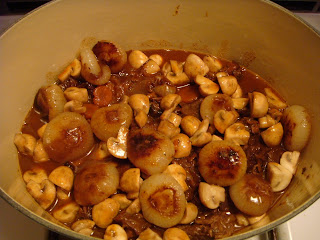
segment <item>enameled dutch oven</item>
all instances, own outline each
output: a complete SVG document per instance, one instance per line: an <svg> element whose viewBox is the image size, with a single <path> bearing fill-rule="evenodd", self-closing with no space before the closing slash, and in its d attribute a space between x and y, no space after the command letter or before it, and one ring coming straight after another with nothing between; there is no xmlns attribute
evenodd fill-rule
<svg viewBox="0 0 320 240"><path fill-rule="evenodd" d="M13 142L13 135L19 131L25 117L32 104L38 88L54 81L56 75L77 55L79 47L101 39L114 41L127 50L132 49L168 48L193 50L212 54L230 60L234 60L256 72L272 84L288 100L289 104L299 104L305 106L312 115L312 134L308 145L303 152L296 176L286 192L268 214L269 220L260 222L243 232L227 239L243 239L271 229L295 216L316 201L320 195L320 148L317 141L320 137L320 85L319 81L320 73L319 61L320 51L320 37L315 30L286 10L268 1L251 0L235 1L203 0L199 1L161 0L118 1L98 0L87 1L73 0L58 0L50 3L32 12L13 26L0 37L0 101L2 105L0 122L1 140L0 151L0 195L15 208L34 220L54 231L79 239L91 239L70 230L57 222L37 204L27 192L19 170L17 152Z"/></svg>

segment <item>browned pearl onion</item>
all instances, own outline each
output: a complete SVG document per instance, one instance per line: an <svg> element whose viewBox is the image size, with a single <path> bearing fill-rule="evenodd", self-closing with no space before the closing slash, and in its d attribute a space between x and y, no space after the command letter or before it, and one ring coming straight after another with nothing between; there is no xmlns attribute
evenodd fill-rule
<svg viewBox="0 0 320 240"><path fill-rule="evenodd" d="M284 131L284 135L283 140L285 148L290 151L301 151L306 145L309 139L311 131L311 118L309 114L305 108L296 104L285 109L282 116L281 121L283 125Z"/></svg>
<svg viewBox="0 0 320 240"><path fill-rule="evenodd" d="M93 115L91 119L91 127L94 134L101 140L106 142L111 136L116 138L118 133L121 126L129 127L132 121L133 115L132 109L128 104L124 103L115 104L108 107L104 107L97 110Z"/></svg>
<svg viewBox="0 0 320 240"><path fill-rule="evenodd" d="M116 192L119 185L119 173L117 169L114 164L110 163L100 162L88 162L80 171L75 177L74 186L74 197L76 202L80 205L85 206L98 204Z"/></svg>
<svg viewBox="0 0 320 240"><path fill-rule="evenodd" d="M202 101L202 102L200 106L200 114L202 118L203 119L204 119L208 118L211 125L212 124L213 124L214 117L216 113L220 110L232 111L234 109L233 106L232 98L225 94L213 94L208 96Z"/></svg>
<svg viewBox="0 0 320 240"><path fill-rule="evenodd" d="M199 170L201 175L207 183L211 184L215 184L221 186L229 186L235 183L245 175L247 167L247 159L245 154L241 147L232 143L228 141L213 141L208 144L202 148L199 154Z"/></svg>
<svg viewBox="0 0 320 240"><path fill-rule="evenodd" d="M62 90L58 85L52 84L53 85L46 86L39 89L36 100L38 107L40 107L41 111L46 114L49 115L49 120L51 120L59 114L63 112L64 112L64 107L67 102L64 96L64 94Z"/></svg>
<svg viewBox="0 0 320 240"><path fill-rule="evenodd" d="M259 216L265 213L270 208L273 201L273 193L269 183L264 180L260 177L252 174L247 174L240 180L229 188L229 193L232 200L236 207L241 211L246 214L254 216Z"/></svg>
<svg viewBox="0 0 320 240"><path fill-rule="evenodd" d="M145 180L143 182L140 189L140 193L139 197L141 205L143 215L147 221L157 226L164 228L168 228L173 226L179 223L183 217L186 205L186 201L185 197L184 192L180 184L171 176L167 174L162 173L160 174L156 174L151 176Z"/></svg>
<svg viewBox="0 0 320 240"><path fill-rule="evenodd" d="M60 114L48 123L45 129L43 136L43 146L45 150L51 159L57 162L63 163L74 160L78 159L85 156L92 148L94 144L94 140L90 125L85 118L81 115L77 113L73 112L65 112Z"/></svg>
<svg viewBox="0 0 320 240"><path fill-rule="evenodd" d="M168 137L161 133L157 131L149 129L141 129L134 131L130 131L128 139L128 144L127 148L128 154L128 159L137 167L141 169L141 171L149 175L162 172L169 164L173 158L175 151L174 145Z"/></svg>
<svg viewBox="0 0 320 240"><path fill-rule="evenodd" d="M110 67L111 73L117 73L122 70L127 61L127 55L125 51L122 48L115 44L111 42L103 41L99 41L93 48L92 50L97 57L99 61L103 62L109 66Z"/></svg>

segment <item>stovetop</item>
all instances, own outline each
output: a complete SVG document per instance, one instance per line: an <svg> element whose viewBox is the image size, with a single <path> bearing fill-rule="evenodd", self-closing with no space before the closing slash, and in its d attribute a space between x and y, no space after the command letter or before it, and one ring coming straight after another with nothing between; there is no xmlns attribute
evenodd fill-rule
<svg viewBox="0 0 320 240"><path fill-rule="evenodd" d="M0 240L32 240L36 239L43 240L69 240L54 233L51 233L44 227L35 222L16 210L5 202L4 200L0 198ZM313 204L313 205L291 220L277 228L277 240L298 240L303 239L314 240L318 240L319 238L318 228L320 216L320 199ZM306 21L320 32L320 13L294 13ZM21 18L24 15L6 15L4 16L0 16L0 35L9 27ZM249 240L269 240L267 234L262 234L262 235L251 238Z"/></svg>

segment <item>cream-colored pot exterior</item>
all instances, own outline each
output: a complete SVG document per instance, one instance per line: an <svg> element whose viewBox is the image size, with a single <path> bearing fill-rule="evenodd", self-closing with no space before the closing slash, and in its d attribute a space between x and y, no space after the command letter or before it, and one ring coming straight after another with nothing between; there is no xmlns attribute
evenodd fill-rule
<svg viewBox="0 0 320 240"><path fill-rule="evenodd" d="M258 73L273 84L288 100L290 104L299 104L307 107L312 114L313 129L311 139L301 158L297 173L287 192L268 214L271 222L227 239L242 239L272 228L296 215L316 200L320 194L320 148L317 141L320 137L320 82L320 38L315 31L288 12L269 2L254 0L230 1L209 0L197 1L162 0L118 1L96 0L92 1L67 0L63 1L54 1L25 17L0 37L0 98L3 105L1 110L0 195L16 208L31 218L54 230L75 238L90 239L69 230L56 223L45 219L52 219L38 206L27 192L19 170L16 150L13 144L13 136L19 130L28 111L32 105L35 93L39 87L53 81L57 73L76 56L80 46L93 43L97 39L111 40L118 43L126 49L169 48L194 50L213 54L227 59L234 60Z"/></svg>

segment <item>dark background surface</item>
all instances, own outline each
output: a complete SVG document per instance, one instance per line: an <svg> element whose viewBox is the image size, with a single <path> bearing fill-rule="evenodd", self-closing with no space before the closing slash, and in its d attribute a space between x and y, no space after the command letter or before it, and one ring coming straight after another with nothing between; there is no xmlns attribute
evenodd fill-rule
<svg viewBox="0 0 320 240"><path fill-rule="evenodd" d="M28 12L45 3L49 2L49 0L0 0L0 15L20 14L24 14ZM297 12L316 12L320 13L320 0L305 0L301 1L295 0L291 1L285 0L281 0L283 1L272 1L288 9L289 10Z"/></svg>

